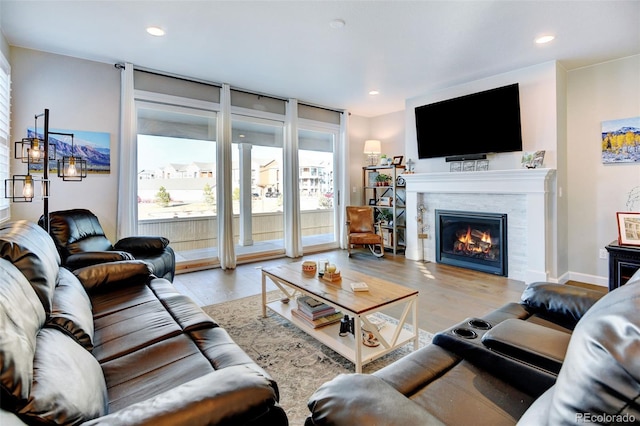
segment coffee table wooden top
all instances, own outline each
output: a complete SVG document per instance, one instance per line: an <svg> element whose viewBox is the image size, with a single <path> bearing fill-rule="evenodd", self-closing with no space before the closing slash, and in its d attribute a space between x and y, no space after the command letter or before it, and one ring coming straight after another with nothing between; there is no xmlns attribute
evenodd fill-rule
<svg viewBox="0 0 640 426"><path fill-rule="evenodd" d="M316 274L309 274L302 271L301 261L273 267L262 268L263 273L285 282L294 287L323 299L353 313L362 314L368 311L374 311L386 305L411 297L417 296L418 291L404 286L340 266L338 268L342 277L341 281L330 282L321 278ZM350 282L364 282L369 286L369 291L353 292L350 286Z"/></svg>

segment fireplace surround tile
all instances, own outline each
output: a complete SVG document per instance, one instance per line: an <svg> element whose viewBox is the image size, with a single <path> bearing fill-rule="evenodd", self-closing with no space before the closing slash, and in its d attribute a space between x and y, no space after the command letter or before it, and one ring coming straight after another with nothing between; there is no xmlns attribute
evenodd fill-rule
<svg viewBox="0 0 640 426"><path fill-rule="evenodd" d="M555 207L555 169L517 169L474 172L448 173L420 173L405 175L407 195L407 213L416 212L420 204L427 208L422 217L427 228L428 239L417 240L418 229L416 221L407 221L407 244L406 257L410 259L435 261L435 209L506 213L508 217L508 274L509 278L530 282L549 280L552 265ZM420 247L420 243L424 244L424 252Z"/></svg>

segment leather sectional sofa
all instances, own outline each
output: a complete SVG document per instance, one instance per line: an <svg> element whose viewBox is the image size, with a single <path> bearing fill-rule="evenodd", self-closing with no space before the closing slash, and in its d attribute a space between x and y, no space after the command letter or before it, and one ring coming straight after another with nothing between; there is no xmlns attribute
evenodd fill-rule
<svg viewBox="0 0 640 426"><path fill-rule="evenodd" d="M526 287L520 303L510 303L482 318L470 318L434 336L433 343L370 375L360 374L341 375L323 385L313 394L308 403L311 412L306 425L461 425L563 425L587 423L612 424L632 424L640 421L640 271L626 285L607 294L559 284L537 283Z"/></svg>
<svg viewBox="0 0 640 426"><path fill-rule="evenodd" d="M149 265L141 260L133 260L96 264L72 271L60 267L60 259L52 238L36 224L23 221L0 226L0 424L5 426L17 424L220 425L287 425L287 416L278 404L277 384L235 344L229 335L188 298L177 291L169 281L153 276Z"/></svg>

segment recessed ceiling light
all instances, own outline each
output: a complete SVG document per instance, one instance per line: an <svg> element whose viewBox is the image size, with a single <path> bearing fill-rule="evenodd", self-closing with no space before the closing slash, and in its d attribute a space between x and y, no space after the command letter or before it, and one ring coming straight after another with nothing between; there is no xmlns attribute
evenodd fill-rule
<svg viewBox="0 0 640 426"><path fill-rule="evenodd" d="M372 90L368 92L370 96L371 95L378 95L380 92L377 90Z"/></svg>
<svg viewBox="0 0 640 426"><path fill-rule="evenodd" d="M151 35L159 37L165 35L165 31L162 28L154 26L151 26L146 28L146 31Z"/></svg>
<svg viewBox="0 0 640 426"><path fill-rule="evenodd" d="M551 35L544 35L535 39L535 42L538 44L545 44L550 42L555 39L555 36Z"/></svg>
<svg viewBox="0 0 640 426"><path fill-rule="evenodd" d="M331 21L330 20L329 25L330 27L335 29L339 29L345 27L346 23L344 20L340 19L335 19Z"/></svg>

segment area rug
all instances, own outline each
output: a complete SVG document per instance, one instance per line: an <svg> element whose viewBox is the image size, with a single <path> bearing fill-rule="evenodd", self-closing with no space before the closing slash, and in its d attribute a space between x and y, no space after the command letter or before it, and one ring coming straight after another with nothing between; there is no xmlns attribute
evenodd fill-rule
<svg viewBox="0 0 640 426"><path fill-rule="evenodd" d="M267 319L261 316L261 294L223 303L202 307L221 327L225 328L233 339L254 361L268 372L277 381L280 392L280 403L286 412L291 425L302 425L309 412L306 403L314 391L325 382L342 373L352 373L356 370L354 364L314 339L275 313L268 311ZM363 366L363 373L371 373L412 352L414 345L408 344L385 356ZM420 347L428 345L433 335L420 329L419 343ZM276 297L277 291L269 293L269 301Z"/></svg>

